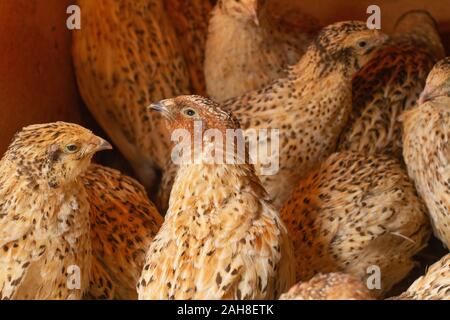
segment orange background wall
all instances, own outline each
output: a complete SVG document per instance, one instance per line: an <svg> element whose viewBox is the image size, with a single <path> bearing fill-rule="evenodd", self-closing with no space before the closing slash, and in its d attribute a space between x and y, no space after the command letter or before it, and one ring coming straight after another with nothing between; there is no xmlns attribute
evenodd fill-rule
<svg viewBox="0 0 450 320"><path fill-rule="evenodd" d="M0 150L2 155L14 132L25 125L58 120L81 122L81 101L78 96L70 56L70 33L67 29L65 23L67 6L74 1L66 0L0 0Z"/></svg>
<svg viewBox="0 0 450 320"><path fill-rule="evenodd" d="M66 29L66 7L76 1L70 0L0 0L0 155L3 153L14 132L27 124L61 120L85 123L89 119L78 95L70 56L70 31ZM365 0L270 0L277 3L275 7L296 6L317 17L324 24L339 20L352 19L366 19L366 7L371 4L378 4L382 10L382 26L387 31L391 30L396 18L405 10L421 8L430 10L440 22L447 47L450 47L450 0L385 0L381 1Z"/></svg>

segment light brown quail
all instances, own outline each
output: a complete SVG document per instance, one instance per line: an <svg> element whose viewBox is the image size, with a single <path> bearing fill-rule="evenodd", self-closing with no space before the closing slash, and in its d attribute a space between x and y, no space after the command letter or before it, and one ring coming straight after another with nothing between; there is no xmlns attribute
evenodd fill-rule
<svg viewBox="0 0 450 320"><path fill-rule="evenodd" d="M98 151L112 148L109 143L93 134L88 130L75 124L56 122L25 127L17 133L0 163L0 299L80 299L88 288L91 269L91 246L89 228L89 207L88 196L79 176L89 168L92 156Z"/></svg>
<svg viewBox="0 0 450 320"><path fill-rule="evenodd" d="M183 156L170 197L169 208L162 226L149 248L142 274L137 286L140 299L275 299L293 284L294 276L292 247L285 228L277 212L271 204L268 196L254 172L253 166L245 162L224 162L208 161L211 148L215 148L215 155L223 160L228 151L222 146L211 142L206 136L207 129L214 129L225 137L227 130L235 130L239 128L238 122L228 113L220 109L218 105L210 100L197 96L182 96L155 104L153 108L160 111L169 119L168 123L171 133L181 129L187 139L192 139L197 121L203 124L199 145L189 141L188 146L201 147L201 153L196 153L200 159L189 157L187 153ZM234 147L238 146L232 141Z"/></svg>
<svg viewBox="0 0 450 320"><path fill-rule="evenodd" d="M437 63L428 76L425 88L419 100L418 106L404 113L403 118L403 142L404 146L403 151L404 160L407 166L409 176L414 180L417 190L426 203L435 234L450 250L450 168L449 164L450 158L449 140L450 134L450 56Z"/></svg>

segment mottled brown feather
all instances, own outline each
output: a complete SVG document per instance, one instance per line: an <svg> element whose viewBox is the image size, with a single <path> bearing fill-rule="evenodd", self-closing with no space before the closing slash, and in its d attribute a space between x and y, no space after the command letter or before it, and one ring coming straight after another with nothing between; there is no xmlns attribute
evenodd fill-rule
<svg viewBox="0 0 450 320"><path fill-rule="evenodd" d="M411 181L399 162L393 158L382 155L367 155L351 152L335 153L316 169L310 172L306 178L301 181L281 211L282 218L287 226L294 243L298 281L307 281L317 273L342 272L355 276L365 282L372 273L367 271L372 265L380 267L381 289L372 291L374 296L382 296L395 284L404 278L414 266L413 256L426 245L431 232L424 204L418 196Z"/></svg>
<svg viewBox="0 0 450 320"><path fill-rule="evenodd" d="M402 158L402 126L399 120L404 110L407 110L414 106L425 84L426 77L435 63L444 56L445 52L439 36L436 23L428 12L415 10L402 15L397 24L395 32L389 41L377 52L375 57L362 68L355 76L353 80L353 108L347 125L341 137L339 150L351 150L371 154L379 152L391 154L399 158Z"/></svg>
<svg viewBox="0 0 450 320"><path fill-rule="evenodd" d="M81 95L91 112L116 145L129 161L142 183L149 187L153 187L155 180L155 167L162 168L169 157L170 143L167 131L160 115L149 113L146 108L151 102L189 92L189 77L183 56L174 30L168 18L161 0L78 0L82 15L82 28L73 32L73 56L77 80Z"/></svg>
<svg viewBox="0 0 450 320"><path fill-rule="evenodd" d="M155 207L148 198L144 188L135 180L122 174L118 171L98 165L91 165L89 169L83 176L83 182L86 189L90 206L90 214L92 249L94 257L98 264L99 273L93 272L95 278L91 280L90 291L99 292L109 292L113 286L114 290L113 294L100 294L105 298L113 297L117 299L137 299L136 284L142 269L147 249L162 224L163 219ZM106 274L106 279L101 273Z"/></svg>

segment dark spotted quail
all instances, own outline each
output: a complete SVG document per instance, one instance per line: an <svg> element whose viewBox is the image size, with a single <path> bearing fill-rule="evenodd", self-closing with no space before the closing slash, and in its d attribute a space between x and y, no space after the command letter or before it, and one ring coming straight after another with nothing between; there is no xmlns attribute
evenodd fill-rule
<svg viewBox="0 0 450 320"><path fill-rule="evenodd" d="M444 49L441 43L436 24L433 18L427 11L409 11L398 20L394 34L388 42L377 52L375 57L356 74L353 83L353 108L348 125L343 132L339 149L357 151L371 154L379 152L391 154L399 158L402 157L402 144L401 123L398 119L404 111L414 106L425 84L426 77L435 63L444 56Z"/></svg>
<svg viewBox="0 0 450 320"><path fill-rule="evenodd" d="M281 215L293 240L297 265L297 281L306 281L318 273L345 272L373 285L371 292L374 296L380 297L406 276L415 264L413 257L427 244L431 231L424 204L418 196L412 182L398 160L384 155L367 155L351 152L335 153L300 182L291 197L281 211ZM379 278L379 289L376 284L372 275Z"/></svg>
<svg viewBox="0 0 450 320"><path fill-rule="evenodd" d="M89 130L74 124L58 122L28 126L17 133L0 163L0 299L80 299L88 288L91 269L91 246L89 230L89 206L88 197L80 177L89 167L92 156L98 151L112 148L106 141L92 134Z"/></svg>
<svg viewBox="0 0 450 320"><path fill-rule="evenodd" d="M418 106L404 113L403 117L404 125L403 141L404 145L403 152L404 160L407 166L409 175L414 181L419 193L426 203L435 234L445 245L450 250L450 150L449 146L450 130L450 56L437 63L428 76L425 88L419 100Z"/></svg>

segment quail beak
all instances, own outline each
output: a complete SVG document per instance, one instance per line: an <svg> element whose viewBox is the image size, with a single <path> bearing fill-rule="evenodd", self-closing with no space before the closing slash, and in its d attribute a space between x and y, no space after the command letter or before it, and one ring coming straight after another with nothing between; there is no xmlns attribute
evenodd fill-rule
<svg viewBox="0 0 450 320"><path fill-rule="evenodd" d="M429 90L425 89L421 94L417 103L419 105L421 105L432 99L432 94Z"/></svg>
<svg viewBox="0 0 450 320"><path fill-rule="evenodd" d="M169 108L170 104L170 100L166 99L150 105L148 108L151 110L157 111L158 112L162 114L162 116L169 120L172 119L172 115Z"/></svg>
<svg viewBox="0 0 450 320"><path fill-rule="evenodd" d="M109 150L113 149L112 145L107 141L99 137L95 136L90 140L90 142L89 143L92 148L92 151L95 152L103 151L105 150Z"/></svg>

